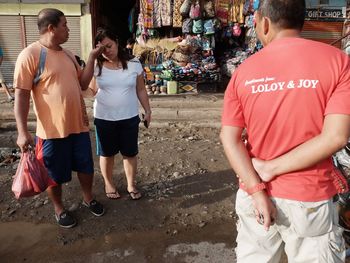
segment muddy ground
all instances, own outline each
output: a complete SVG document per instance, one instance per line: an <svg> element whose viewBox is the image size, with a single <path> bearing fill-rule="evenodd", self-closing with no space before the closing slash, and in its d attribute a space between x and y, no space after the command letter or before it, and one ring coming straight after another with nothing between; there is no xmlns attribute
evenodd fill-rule
<svg viewBox="0 0 350 263"><path fill-rule="evenodd" d="M75 175L72 181L64 186L64 199L66 206L78 220L78 226L68 230L59 228L55 222L52 207L45 193L32 198L25 198L17 201L11 191L12 180L18 161L3 163L0 169L0 209L1 213L0 236L0 246L1 262L234 262L235 217L233 203L236 184L235 177L230 170L218 138L218 129L210 128L178 127L174 124L168 127L146 129L141 127L139 145L139 162L137 184L144 195L142 199L137 201L130 200L126 191L126 183L120 156L116 157L115 182L122 196L121 200L112 200L105 198L103 183L96 157L94 190L96 198L105 205L107 212L102 218L96 218L81 206L81 198L79 184ZM0 146L4 155L9 156L15 149L16 132L11 130L1 130Z"/></svg>

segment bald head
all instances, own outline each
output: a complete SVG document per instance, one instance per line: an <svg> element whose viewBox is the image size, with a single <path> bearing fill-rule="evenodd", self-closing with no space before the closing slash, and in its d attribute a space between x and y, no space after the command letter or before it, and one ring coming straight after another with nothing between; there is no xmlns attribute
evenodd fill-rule
<svg viewBox="0 0 350 263"><path fill-rule="evenodd" d="M259 7L258 11L260 12L261 16L269 18L273 24L277 26L282 29L294 29L301 30L303 26L304 22L306 8L305 5L305 0L260 0Z"/></svg>
<svg viewBox="0 0 350 263"><path fill-rule="evenodd" d="M47 29L50 24L56 27L57 27L60 21L60 18L64 16L64 13L61 11L57 9L51 8L47 8L41 10L38 15L37 26L38 24L39 33L42 34L46 33Z"/></svg>

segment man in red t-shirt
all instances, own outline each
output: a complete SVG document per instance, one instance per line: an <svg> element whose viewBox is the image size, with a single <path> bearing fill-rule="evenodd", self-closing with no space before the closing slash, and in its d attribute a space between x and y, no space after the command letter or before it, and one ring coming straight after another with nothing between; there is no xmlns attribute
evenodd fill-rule
<svg viewBox="0 0 350 263"><path fill-rule="evenodd" d="M333 196L347 187L340 182L331 160L331 155L346 144L350 134L350 62L348 57L338 49L325 44L300 38L300 32L304 24L305 0L261 0L256 15L256 32L264 47L261 51L247 59L234 73L225 93L221 137L227 157L232 167L240 178L241 186L236 199L236 211L239 217L237 244L237 254L238 262L278 262L284 247L289 259L294 262L342 262L345 257L345 249L340 230L336 205L332 200ZM246 146L241 139L241 133L245 127L248 138ZM254 160L255 170L251 158L259 158ZM256 171L260 173L261 179Z"/></svg>

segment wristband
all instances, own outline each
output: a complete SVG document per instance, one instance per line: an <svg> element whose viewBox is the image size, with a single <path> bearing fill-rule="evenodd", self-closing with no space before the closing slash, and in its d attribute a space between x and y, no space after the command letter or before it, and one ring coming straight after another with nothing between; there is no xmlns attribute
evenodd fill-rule
<svg viewBox="0 0 350 263"><path fill-rule="evenodd" d="M262 183L257 184L254 186L250 188L245 188L244 190L249 194L247 195L251 195L255 193L263 190L266 189L266 184L264 182L260 182Z"/></svg>

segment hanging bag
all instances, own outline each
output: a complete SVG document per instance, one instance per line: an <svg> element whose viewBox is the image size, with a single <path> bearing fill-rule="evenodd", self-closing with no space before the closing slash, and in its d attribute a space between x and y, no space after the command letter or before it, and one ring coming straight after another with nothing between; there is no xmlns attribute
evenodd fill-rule
<svg viewBox="0 0 350 263"><path fill-rule="evenodd" d="M182 29L182 33L184 34L188 34L192 32L192 29L193 23L192 19L188 18L187 18L183 20Z"/></svg>
<svg viewBox="0 0 350 263"><path fill-rule="evenodd" d="M212 0L205 0L203 6L204 12L204 16L207 18L211 18L215 17L215 11L214 4Z"/></svg>
<svg viewBox="0 0 350 263"><path fill-rule="evenodd" d="M190 9L190 13L189 15L191 19L200 19L201 17L201 9L200 5L199 0L196 0L194 4L193 2Z"/></svg>
<svg viewBox="0 0 350 263"><path fill-rule="evenodd" d="M204 34L206 35L210 35L215 33L214 24L212 19L208 19L210 20L205 20L203 26L204 30Z"/></svg>
<svg viewBox="0 0 350 263"><path fill-rule="evenodd" d="M184 17L188 17L189 15L190 10L191 6L192 0L185 0L182 4L179 11L180 11L180 14Z"/></svg>
<svg viewBox="0 0 350 263"><path fill-rule="evenodd" d="M203 23L201 19L197 20L194 20L193 23L192 32L195 34L199 34L203 33Z"/></svg>
<svg viewBox="0 0 350 263"><path fill-rule="evenodd" d="M36 157L34 151L31 149L27 151L22 153L20 161L13 181L12 188L16 198L27 197L33 196L45 191L48 187L58 185L49 177L47 169L44 166Z"/></svg>

